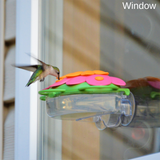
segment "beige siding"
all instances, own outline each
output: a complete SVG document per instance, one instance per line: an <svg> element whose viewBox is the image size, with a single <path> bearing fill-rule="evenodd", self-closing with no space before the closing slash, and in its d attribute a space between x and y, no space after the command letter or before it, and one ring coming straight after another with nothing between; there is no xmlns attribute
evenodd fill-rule
<svg viewBox="0 0 160 160"><path fill-rule="evenodd" d="M15 25L16 21L15 22L16 12L16 0L1 0L0 3L0 46L0 78L0 115L0 147L0 159L9 160L14 159L14 109L15 87L15 70L11 64L15 64L15 33L16 33L15 29Z"/></svg>
<svg viewBox="0 0 160 160"><path fill-rule="evenodd" d="M4 0L1 0L0 3L0 159L2 159L3 147L3 85L4 69L4 65L3 67L4 61Z"/></svg>

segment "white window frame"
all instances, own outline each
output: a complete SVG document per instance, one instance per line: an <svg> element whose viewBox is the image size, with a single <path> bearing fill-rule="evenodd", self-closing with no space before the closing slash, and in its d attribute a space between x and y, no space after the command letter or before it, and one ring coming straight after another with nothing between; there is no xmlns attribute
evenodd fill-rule
<svg viewBox="0 0 160 160"><path fill-rule="evenodd" d="M38 92L40 89L37 84L40 82L36 83L29 86L30 87L25 87L28 80L31 75L31 73L27 71L19 69L16 69L16 81L15 104L15 160L36 160L38 157L38 131L38 109L40 102ZM17 0L16 3L16 64L33 64L38 63L34 59L30 57L24 53L29 53L34 54L35 57L39 57L41 55L38 55L40 46L41 32L41 1L37 0ZM62 44L63 40L63 19L61 16L63 16L63 0L55 0L57 8L56 13L57 17L60 17L62 20L56 19L56 33L61 38L57 41L59 47L56 47L56 55L58 55L56 61L59 65L62 71L62 54L63 48ZM55 130L55 143L59 144L56 145L54 153L55 153L55 158L61 159L61 142L62 126L61 122L57 121L54 128Z"/></svg>
<svg viewBox="0 0 160 160"><path fill-rule="evenodd" d="M136 158L130 160L159 160L160 158L160 153L154 153L152 154L143 156Z"/></svg>
<svg viewBox="0 0 160 160"><path fill-rule="evenodd" d="M29 87L25 87L26 83L30 76L30 72L24 71L25 70L16 69L16 80L15 103L15 159L18 160L28 160L37 159L37 104L38 98L34 98L38 96L38 88L36 83ZM24 53L34 53L35 56L38 57L38 34L39 30L38 25L38 21L39 1L37 0L17 0L16 3L16 64L32 64L33 59Z"/></svg>

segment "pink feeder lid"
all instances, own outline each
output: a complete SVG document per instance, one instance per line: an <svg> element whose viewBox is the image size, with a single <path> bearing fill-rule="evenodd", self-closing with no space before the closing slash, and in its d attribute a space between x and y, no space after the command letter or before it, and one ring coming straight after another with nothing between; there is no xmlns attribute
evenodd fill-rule
<svg viewBox="0 0 160 160"><path fill-rule="evenodd" d="M126 84L122 79L115 77L111 77L112 79L112 83L116 85L125 86Z"/></svg>
<svg viewBox="0 0 160 160"><path fill-rule="evenodd" d="M56 87L61 85L63 84L70 85L74 85L86 82L90 85L98 86L99 85L103 86L104 85L108 85L112 83L116 85L123 86L127 85L126 84L122 79L115 77L111 77L107 75L110 73L102 71L97 70L99 71L94 71L76 72L68 74L69 77L66 76L68 75L63 76L62 80L57 81L53 84L46 88L44 89L48 89L52 87ZM102 74L99 73L103 72L102 73Z"/></svg>
<svg viewBox="0 0 160 160"><path fill-rule="evenodd" d="M56 82L53 84L49 86L49 88L59 86L65 83L69 80L71 79L69 78L65 78L61 80L57 82Z"/></svg>
<svg viewBox="0 0 160 160"><path fill-rule="evenodd" d="M96 85L94 86L103 85L108 85L112 83L110 82L112 82L110 77L107 75L94 75L90 76L86 78L86 82L91 85ZM104 79L99 81L95 79L97 77L103 77Z"/></svg>
<svg viewBox="0 0 160 160"><path fill-rule="evenodd" d="M74 85L82 83L86 81L86 77L88 76L80 76L72 78L65 83L68 85Z"/></svg>

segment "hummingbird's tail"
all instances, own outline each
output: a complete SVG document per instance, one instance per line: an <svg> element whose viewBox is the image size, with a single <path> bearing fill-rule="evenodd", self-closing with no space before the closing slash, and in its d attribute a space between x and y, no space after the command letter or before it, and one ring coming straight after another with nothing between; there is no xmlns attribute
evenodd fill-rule
<svg viewBox="0 0 160 160"><path fill-rule="evenodd" d="M30 84L34 83L32 82L33 83L29 82L26 84L26 87L30 86Z"/></svg>
<svg viewBox="0 0 160 160"><path fill-rule="evenodd" d="M26 85L26 87L30 86L30 85L38 80L38 77L35 77L34 74L33 72L33 74Z"/></svg>
<svg viewBox="0 0 160 160"><path fill-rule="evenodd" d="M30 86L30 85L38 80L38 76L36 75L35 74L36 71L35 71L30 78L27 84L26 83L26 87Z"/></svg>
<svg viewBox="0 0 160 160"><path fill-rule="evenodd" d="M35 83L35 79L32 79L32 76L26 85L26 87L30 86L34 81Z"/></svg>

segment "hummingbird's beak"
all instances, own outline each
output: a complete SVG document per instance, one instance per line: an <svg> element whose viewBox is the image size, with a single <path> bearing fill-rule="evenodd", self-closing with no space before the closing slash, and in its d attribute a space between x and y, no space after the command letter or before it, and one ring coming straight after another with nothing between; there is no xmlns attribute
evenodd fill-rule
<svg viewBox="0 0 160 160"><path fill-rule="evenodd" d="M59 73L58 74L58 80L60 80Z"/></svg>

